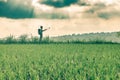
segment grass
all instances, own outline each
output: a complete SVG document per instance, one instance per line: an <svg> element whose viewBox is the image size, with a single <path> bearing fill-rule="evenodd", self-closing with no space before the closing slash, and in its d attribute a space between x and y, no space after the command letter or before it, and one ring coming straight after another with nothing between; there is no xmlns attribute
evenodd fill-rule
<svg viewBox="0 0 120 80"><path fill-rule="evenodd" d="M43 38L41 43L40 41L39 43L39 37L33 36L32 35L29 39L28 36L29 35L21 35L20 37L16 38L13 36L11 35L5 38L0 39L0 44L39 44L37 43L46 44L72 44L70 43L75 44L119 44L119 42L115 42L108 40L110 41L103 39L99 38L86 40L78 40L80 39L70 40L69 38L67 41L67 38L55 40L53 37L53 39L48 36ZM117 33L117 37L120 37L118 35L120 34ZM72 39L72 35L71 38Z"/></svg>
<svg viewBox="0 0 120 80"><path fill-rule="evenodd" d="M119 63L120 57L120 48L119 50L120 45L118 44L44 44L40 45L36 44L15 44L7 45L9 44L3 45L1 43L0 48L0 80L119 80L120 78L120 61Z"/></svg>

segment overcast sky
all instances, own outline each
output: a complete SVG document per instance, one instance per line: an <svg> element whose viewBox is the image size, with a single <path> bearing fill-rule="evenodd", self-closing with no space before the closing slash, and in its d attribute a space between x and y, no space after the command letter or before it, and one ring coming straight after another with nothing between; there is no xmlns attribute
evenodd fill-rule
<svg viewBox="0 0 120 80"><path fill-rule="evenodd" d="M34 13L35 15L37 11L38 13L41 11L46 13L47 12L56 11L60 12L61 11L66 13L72 18L66 19L46 19L32 18L31 19L29 15L28 17L30 18L23 18L24 15L25 17L26 15L27 14L23 15L22 14L22 18L18 17L20 19L16 19L13 14L12 16L13 18L0 17L0 38L8 36L11 34L12 35L18 36L24 34L32 35L34 36L38 36L37 31L40 25L43 25L45 29L46 28L51 27L51 29L45 32L44 35L47 36L54 36L70 34L77 33L75 34L81 33L98 32L107 32L120 31L120 11L119 12L120 7L119 2L120 4L120 0L88 0L86 1L90 1L91 6L84 6L72 5L68 7L60 8L56 8L41 4L39 4L34 0L33 0L32 4L34 11ZM98 2L101 2L105 4L105 6L95 5L94 4ZM0 3L0 8L2 8L1 4ZM2 14L1 10L0 13L1 14ZM0 1L4 1L2 0L0 0Z"/></svg>

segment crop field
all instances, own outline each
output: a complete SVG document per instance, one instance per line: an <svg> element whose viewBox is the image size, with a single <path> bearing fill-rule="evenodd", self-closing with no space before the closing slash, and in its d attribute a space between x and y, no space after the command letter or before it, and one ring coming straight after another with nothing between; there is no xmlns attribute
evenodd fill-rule
<svg viewBox="0 0 120 80"><path fill-rule="evenodd" d="M2 45L1 43L0 48L0 80L120 80L120 45L118 44L8 44Z"/></svg>

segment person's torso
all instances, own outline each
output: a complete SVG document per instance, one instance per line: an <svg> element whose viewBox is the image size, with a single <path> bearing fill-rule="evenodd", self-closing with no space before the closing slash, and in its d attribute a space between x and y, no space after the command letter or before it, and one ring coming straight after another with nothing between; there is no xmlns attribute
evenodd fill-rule
<svg viewBox="0 0 120 80"><path fill-rule="evenodd" d="M43 31L42 29L38 29L38 34L42 35Z"/></svg>

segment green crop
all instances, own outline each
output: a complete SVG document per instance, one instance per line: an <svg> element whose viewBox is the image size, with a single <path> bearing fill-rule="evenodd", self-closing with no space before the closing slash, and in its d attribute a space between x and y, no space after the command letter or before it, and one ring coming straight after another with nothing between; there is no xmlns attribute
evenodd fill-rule
<svg viewBox="0 0 120 80"><path fill-rule="evenodd" d="M24 44L11 44L7 45L0 45L0 80L120 80L120 45L118 44L41 44Z"/></svg>

